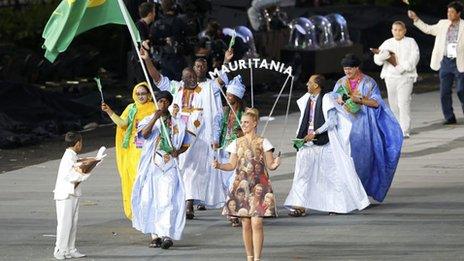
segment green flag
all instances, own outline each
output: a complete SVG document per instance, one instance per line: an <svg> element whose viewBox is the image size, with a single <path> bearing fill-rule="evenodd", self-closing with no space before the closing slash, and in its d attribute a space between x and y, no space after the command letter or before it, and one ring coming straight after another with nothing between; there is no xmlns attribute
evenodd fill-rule
<svg viewBox="0 0 464 261"><path fill-rule="evenodd" d="M75 36L81 33L96 27L110 23L121 24L126 24L124 15L127 15L129 22L128 26L135 32L135 38L140 43L140 38L139 33L125 6L116 0L63 0L53 13L45 27L44 31L42 35L45 41L42 47L45 51L45 56L49 61L53 62L60 53L66 50Z"/></svg>

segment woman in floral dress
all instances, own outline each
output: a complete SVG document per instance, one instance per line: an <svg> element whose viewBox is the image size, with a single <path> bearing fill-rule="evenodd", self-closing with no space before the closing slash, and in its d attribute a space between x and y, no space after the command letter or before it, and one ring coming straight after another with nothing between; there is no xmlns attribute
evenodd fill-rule
<svg viewBox="0 0 464 261"><path fill-rule="evenodd" d="M263 217L276 217L276 210L274 196L267 170L276 170L280 164L280 157L274 158L273 154L274 148L268 140L257 135L256 130L259 118L257 109L252 109L247 109L242 116L241 121L244 136L235 140L228 146L226 150L231 153L229 162L225 164L221 164L217 161L213 161L213 167L221 170L228 171L235 170L237 174L229 195L229 199L235 199L235 210L228 213L228 215L240 218L242 222L242 231L245 248L247 255L247 260L260 260L264 236L263 235Z"/></svg>

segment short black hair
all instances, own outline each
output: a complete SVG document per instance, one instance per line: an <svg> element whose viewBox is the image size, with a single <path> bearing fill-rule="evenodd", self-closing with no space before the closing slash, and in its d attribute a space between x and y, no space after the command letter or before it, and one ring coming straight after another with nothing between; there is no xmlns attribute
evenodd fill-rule
<svg viewBox="0 0 464 261"><path fill-rule="evenodd" d="M141 4L140 4L138 8L139 14L140 17L143 18L147 17L148 15L154 11L155 5L153 3L149 2L145 2Z"/></svg>
<svg viewBox="0 0 464 261"><path fill-rule="evenodd" d="M158 101L164 98L168 100L170 105L171 103L172 105L173 99L173 98L172 94L168 91L165 90L163 91L158 92L155 96L156 100Z"/></svg>
<svg viewBox="0 0 464 261"><path fill-rule="evenodd" d="M450 3L449 3L447 7L448 8L452 8L457 11L456 12L460 13L462 12L464 7L463 8L463 4L459 1L454 1Z"/></svg>
<svg viewBox="0 0 464 261"><path fill-rule="evenodd" d="M74 147L77 142L82 141L82 135L79 133L71 132L67 132L65 135L65 144L67 148L72 147Z"/></svg>
<svg viewBox="0 0 464 261"><path fill-rule="evenodd" d="M347 53L341 61L342 68L343 67L360 67L360 66L362 62L355 54L351 53Z"/></svg>

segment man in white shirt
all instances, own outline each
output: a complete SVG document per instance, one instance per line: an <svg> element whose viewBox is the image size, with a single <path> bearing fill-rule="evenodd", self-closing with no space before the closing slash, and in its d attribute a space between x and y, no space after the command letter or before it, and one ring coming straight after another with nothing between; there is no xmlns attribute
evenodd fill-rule
<svg viewBox="0 0 464 261"><path fill-rule="evenodd" d="M440 83L440 91L442 111L445 119L444 124L456 124L456 119L452 105L452 88L455 78L457 94L464 112L464 22L460 17L463 7L460 1L453 1L448 5L447 14L447 19L443 19L433 25L429 25L425 23L412 11L408 11L408 15L414 22L415 26L425 33L435 36L435 41L432 53L430 66L434 71L439 71Z"/></svg>
<svg viewBox="0 0 464 261"><path fill-rule="evenodd" d="M409 138L411 121L410 114L410 107L413 84L417 79L417 74L416 67L420 57L418 45L414 39L409 37L405 37L406 31L406 25L401 21L395 21L392 25L391 30L393 37L384 41L378 49L371 49L374 54L374 61L377 65L382 66L381 78L385 80L388 94L388 99L390 107L401 126L404 138Z"/></svg>

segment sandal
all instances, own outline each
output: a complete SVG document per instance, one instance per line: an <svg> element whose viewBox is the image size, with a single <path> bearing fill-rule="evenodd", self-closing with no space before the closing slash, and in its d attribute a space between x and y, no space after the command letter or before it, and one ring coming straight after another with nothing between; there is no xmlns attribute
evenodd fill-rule
<svg viewBox="0 0 464 261"><path fill-rule="evenodd" d="M304 209L295 209L291 211L287 214L290 216L295 217L299 217L306 216L306 213Z"/></svg>
<svg viewBox="0 0 464 261"><path fill-rule="evenodd" d="M161 246L162 241L160 237L158 237L154 239L150 242L149 247L150 248L157 248Z"/></svg>
<svg viewBox="0 0 464 261"><path fill-rule="evenodd" d="M167 237L163 237L162 242L160 246L163 249L169 249L173 244L173 242L171 238Z"/></svg>
<svg viewBox="0 0 464 261"><path fill-rule="evenodd" d="M232 227L239 227L241 226L240 221L238 218L233 218L235 219L231 219L231 223Z"/></svg>

